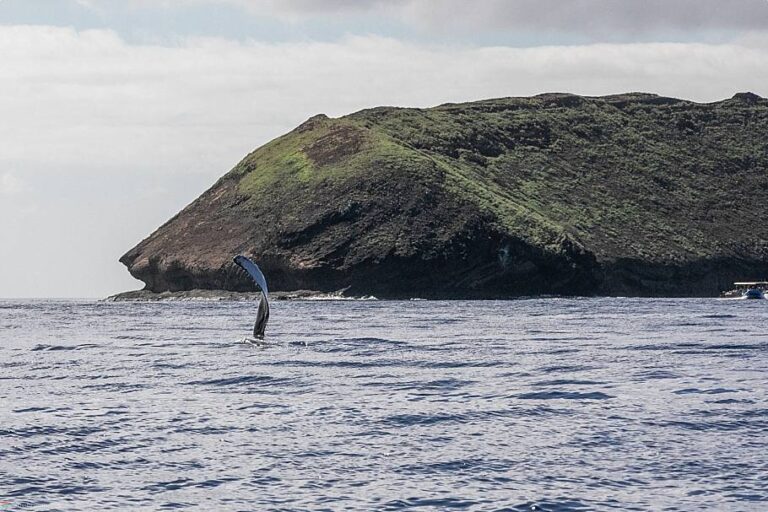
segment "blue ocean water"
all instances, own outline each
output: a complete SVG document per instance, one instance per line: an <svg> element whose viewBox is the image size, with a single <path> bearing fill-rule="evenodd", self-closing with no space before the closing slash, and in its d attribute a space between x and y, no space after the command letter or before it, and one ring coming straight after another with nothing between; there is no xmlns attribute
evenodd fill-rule
<svg viewBox="0 0 768 512"><path fill-rule="evenodd" d="M83 510L189 510L222 511L279 510L463 510L502 511L661 510L768 510L768 301L633 299L543 299L508 301L327 301L273 302L267 347L259 348L237 342L250 332L255 304L231 302L112 303L77 301L0 301L0 510L70 511Z"/></svg>

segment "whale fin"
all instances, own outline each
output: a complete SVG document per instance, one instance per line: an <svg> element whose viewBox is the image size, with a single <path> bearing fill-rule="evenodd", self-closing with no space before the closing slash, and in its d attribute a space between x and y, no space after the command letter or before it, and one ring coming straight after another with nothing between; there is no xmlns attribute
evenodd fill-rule
<svg viewBox="0 0 768 512"><path fill-rule="evenodd" d="M257 317L254 325L253 336L258 339L263 339L267 323L268 323L270 311L267 296L262 292L257 312Z"/></svg>
<svg viewBox="0 0 768 512"><path fill-rule="evenodd" d="M259 339L263 339L270 312L268 298L268 289L265 277L257 265L245 256L239 255L234 258L234 262L249 274L261 292L257 314L253 332L254 338Z"/></svg>
<svg viewBox="0 0 768 512"><path fill-rule="evenodd" d="M250 275L253 280L264 294L268 296L268 289L266 280L259 267L248 258L238 254L233 261Z"/></svg>

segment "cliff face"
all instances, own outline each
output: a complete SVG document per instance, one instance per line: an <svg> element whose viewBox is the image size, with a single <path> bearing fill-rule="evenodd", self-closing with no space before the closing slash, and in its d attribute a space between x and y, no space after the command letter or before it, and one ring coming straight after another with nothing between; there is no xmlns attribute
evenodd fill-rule
<svg viewBox="0 0 768 512"><path fill-rule="evenodd" d="M333 120L319 115L250 154L206 192L120 259L152 291L203 289L249 290L252 284L231 263L233 254L249 254L262 266L272 289L334 291L390 297L501 297L532 294L713 295L736 279L765 278L768 274L768 101L746 92L723 102L701 104L640 93L594 98L555 94L444 105L428 109L374 108Z"/></svg>

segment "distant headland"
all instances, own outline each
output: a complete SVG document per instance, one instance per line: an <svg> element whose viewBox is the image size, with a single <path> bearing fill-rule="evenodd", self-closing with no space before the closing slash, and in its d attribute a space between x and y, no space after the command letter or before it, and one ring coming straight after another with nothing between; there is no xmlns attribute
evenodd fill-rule
<svg viewBox="0 0 768 512"><path fill-rule="evenodd" d="M309 290L391 298L500 298L530 295L714 296L738 280L767 278L768 262L768 100L748 92L723 101L705 104L641 93L599 97L546 93L528 98L502 98L423 109L379 107L332 119L320 114L251 153L197 199L119 259L150 293L202 290L250 291L252 283L231 263L233 254L249 254L259 263L274 291Z"/></svg>

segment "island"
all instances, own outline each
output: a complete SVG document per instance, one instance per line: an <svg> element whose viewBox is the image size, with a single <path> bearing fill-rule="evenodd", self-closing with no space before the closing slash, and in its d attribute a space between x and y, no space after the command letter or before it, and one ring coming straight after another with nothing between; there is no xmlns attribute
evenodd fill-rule
<svg viewBox="0 0 768 512"><path fill-rule="evenodd" d="M678 296L715 296L735 281L768 277L768 100L751 93L739 93L729 99L706 104L642 93L594 97L550 93L526 98L502 98L425 108L377 107L338 118L316 115L286 134L254 150L198 198L119 259L133 276L145 283L145 295L199 290L252 291L251 280L232 263L232 256L243 253L259 263L273 291L304 291L385 298L455 298L488 299L537 295Z"/></svg>

